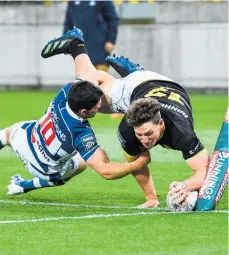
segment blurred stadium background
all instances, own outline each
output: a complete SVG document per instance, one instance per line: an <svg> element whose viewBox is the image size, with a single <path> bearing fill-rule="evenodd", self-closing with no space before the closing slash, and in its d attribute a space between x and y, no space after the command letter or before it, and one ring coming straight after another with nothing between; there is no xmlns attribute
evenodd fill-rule
<svg viewBox="0 0 229 255"><path fill-rule="evenodd" d="M187 88L197 89L210 92L216 90L227 90L228 78L228 1L205 1L149 1L131 0L127 1L117 0L115 2L120 19L120 24L117 44L114 52L120 55L124 55L141 64L147 69L153 70L173 78ZM41 49L48 40L58 36L62 33L66 6L66 1L1 1L0 6L0 36L1 40L0 55L0 87L4 88L8 86L29 86L43 88L63 86L66 82L74 78L74 72L71 58L60 56L45 60L40 57Z"/></svg>

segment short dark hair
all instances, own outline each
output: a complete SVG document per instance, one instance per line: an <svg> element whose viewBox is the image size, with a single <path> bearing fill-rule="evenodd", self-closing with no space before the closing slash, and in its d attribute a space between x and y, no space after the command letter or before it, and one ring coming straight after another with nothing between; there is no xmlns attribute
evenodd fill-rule
<svg viewBox="0 0 229 255"><path fill-rule="evenodd" d="M132 103L128 111L127 110L126 119L127 121L131 126L138 127L147 122L151 121L156 125L158 124L161 118L160 110L160 106L159 102L155 99L149 97L147 98L142 98L138 99Z"/></svg>
<svg viewBox="0 0 229 255"><path fill-rule="evenodd" d="M90 110L91 109L99 102L100 98L104 95L102 91L99 87L94 85L93 83L86 81L82 81L74 83L73 83L68 93L68 98L67 98L70 109L76 114L79 110L84 109Z"/></svg>

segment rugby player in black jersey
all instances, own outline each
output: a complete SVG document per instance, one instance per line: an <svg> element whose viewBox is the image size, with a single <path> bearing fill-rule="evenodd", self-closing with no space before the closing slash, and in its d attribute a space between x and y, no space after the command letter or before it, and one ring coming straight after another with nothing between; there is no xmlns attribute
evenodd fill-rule
<svg viewBox="0 0 229 255"><path fill-rule="evenodd" d="M106 113L121 112L126 114L119 125L118 136L128 162L134 161L141 151L149 150L158 144L166 148L181 151L183 156L190 168L194 170L194 174L188 178L181 182L174 181L169 187L179 198L176 203L183 202L188 195L190 191L199 190L201 186L207 171L209 162L209 154L195 134L193 125L192 108L189 98L184 88L171 79L155 72L147 71L123 57L109 57L108 61L123 78L117 79L107 73L100 71L88 72L87 66L90 61L85 48L80 40L76 39L72 36L65 44L61 37L53 40L53 47L45 47L42 52L42 56L46 58L63 53L72 55L75 65L75 72L77 77L85 79L101 87L106 96L100 109L101 112ZM147 201L139 208L157 207L159 203L149 167L146 164L143 168L136 172L132 173L143 191Z"/></svg>

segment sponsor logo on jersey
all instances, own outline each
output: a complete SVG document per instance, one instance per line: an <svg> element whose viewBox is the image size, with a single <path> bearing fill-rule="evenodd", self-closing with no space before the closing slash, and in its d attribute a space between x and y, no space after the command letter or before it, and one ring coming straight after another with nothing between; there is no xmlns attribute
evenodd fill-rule
<svg viewBox="0 0 229 255"><path fill-rule="evenodd" d="M198 143L193 150L189 150L189 154L192 155L197 151L200 146L200 142L198 142Z"/></svg>
<svg viewBox="0 0 229 255"><path fill-rule="evenodd" d="M66 141L66 136L59 126L59 123L60 119L57 115L55 111L54 104L55 99L54 101L53 99L53 103L52 103L50 111L53 124L54 125L56 134L58 137L59 138L63 141Z"/></svg>
<svg viewBox="0 0 229 255"><path fill-rule="evenodd" d="M91 135L93 134L89 134L84 136L81 138L81 141L85 149L86 150L88 151L92 149L95 144L96 146L96 140L95 136Z"/></svg>
<svg viewBox="0 0 229 255"><path fill-rule="evenodd" d="M177 107L167 104L161 103L161 105L164 109L168 109L176 112L181 114L186 118L190 117L182 110Z"/></svg>

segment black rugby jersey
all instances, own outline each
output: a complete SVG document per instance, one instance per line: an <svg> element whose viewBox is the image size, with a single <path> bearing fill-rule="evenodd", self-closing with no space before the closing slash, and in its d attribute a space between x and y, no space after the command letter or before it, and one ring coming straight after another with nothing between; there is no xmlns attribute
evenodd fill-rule
<svg viewBox="0 0 229 255"><path fill-rule="evenodd" d="M134 90L131 97L131 103L139 98L150 97L157 99L159 101L161 108L160 110L162 119L164 120L165 128L162 138L158 140L155 146L159 144L164 147L174 149L182 152L184 159L190 158L194 156L203 149L203 146L195 134L193 124L192 109L189 97L184 89L179 84L168 81L150 81L137 87ZM134 130L126 121L124 117L119 126L118 135L120 141L123 148L127 154L134 156L138 155L144 148L141 143L135 135Z"/></svg>

